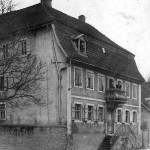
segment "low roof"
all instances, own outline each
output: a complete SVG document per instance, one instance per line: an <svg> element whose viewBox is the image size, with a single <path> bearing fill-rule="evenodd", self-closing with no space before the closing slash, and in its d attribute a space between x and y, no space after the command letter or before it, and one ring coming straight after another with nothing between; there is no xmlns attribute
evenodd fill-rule
<svg viewBox="0 0 150 150"><path fill-rule="evenodd" d="M116 75L136 80L136 81L143 82L144 80L139 72L134 59L134 55L128 51L118 45L112 41L92 26L77 19L67 15L53 8L47 7L40 3L29 7L16 11L11 12L0 16L0 36L10 34L19 30L28 29L44 24L52 22L54 23L56 29L56 33L63 48L69 58L76 62L81 62L81 63L90 65L107 72L112 73ZM78 53L73 46L71 40L71 36L75 35L75 36L80 34L84 34L84 35L88 41L87 44L87 56L83 56ZM104 47L107 52L103 54L102 47Z"/></svg>

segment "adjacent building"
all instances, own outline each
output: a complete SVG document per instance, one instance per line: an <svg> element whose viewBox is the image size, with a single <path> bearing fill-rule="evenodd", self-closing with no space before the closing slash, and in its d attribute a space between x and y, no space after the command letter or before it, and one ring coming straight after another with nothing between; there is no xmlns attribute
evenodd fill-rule
<svg viewBox="0 0 150 150"><path fill-rule="evenodd" d="M67 15L51 7L51 0L41 0L41 3L35 5L27 8L5 14L0 16L0 44L3 45L9 42L9 36L18 32L21 32L21 38L24 42L23 46L23 50L35 53L43 59L47 65L47 80L42 84L46 88L45 93L45 97L47 100L47 106L43 107L35 105L22 109L24 110L8 108L6 103L0 103L1 124L9 126L13 125L24 126L22 125L38 127L58 126L62 128L66 128L66 130L56 131L55 136L58 133L72 135L69 139L72 146L77 149L103 149L104 147L109 145L113 149L119 149L125 145L133 149L137 148L137 141L141 126L141 84L144 80L139 71L135 62L134 54L121 47L112 41L92 26L86 23L86 18L82 15L77 19ZM105 143L108 137L111 143ZM67 139L66 136L61 136ZM122 142L124 144L118 144Z"/></svg>

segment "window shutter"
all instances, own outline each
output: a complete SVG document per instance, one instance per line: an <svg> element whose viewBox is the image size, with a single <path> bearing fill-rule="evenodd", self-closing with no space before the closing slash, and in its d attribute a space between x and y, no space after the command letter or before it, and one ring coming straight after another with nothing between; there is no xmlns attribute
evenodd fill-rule
<svg viewBox="0 0 150 150"><path fill-rule="evenodd" d="M99 107L97 105L96 112L96 118L98 122L99 120Z"/></svg>
<svg viewBox="0 0 150 150"><path fill-rule="evenodd" d="M89 106L85 105L85 121L89 120L88 119L88 107Z"/></svg>
<svg viewBox="0 0 150 150"><path fill-rule="evenodd" d="M72 103L72 120L75 120L75 103Z"/></svg>
<svg viewBox="0 0 150 150"><path fill-rule="evenodd" d="M93 113L94 117L94 121L97 121L97 107L96 106L92 107L94 108Z"/></svg>
<svg viewBox="0 0 150 150"><path fill-rule="evenodd" d="M85 105L80 106L82 107L82 121L85 121Z"/></svg>

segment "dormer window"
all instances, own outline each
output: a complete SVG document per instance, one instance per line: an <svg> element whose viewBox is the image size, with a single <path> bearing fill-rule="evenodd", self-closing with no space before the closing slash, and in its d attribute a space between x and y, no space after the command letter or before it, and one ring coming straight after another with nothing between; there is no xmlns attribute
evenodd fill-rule
<svg viewBox="0 0 150 150"><path fill-rule="evenodd" d="M86 55L86 41L87 41L84 36L85 35L82 34L75 36L72 40L76 50L80 53L78 54L85 55Z"/></svg>

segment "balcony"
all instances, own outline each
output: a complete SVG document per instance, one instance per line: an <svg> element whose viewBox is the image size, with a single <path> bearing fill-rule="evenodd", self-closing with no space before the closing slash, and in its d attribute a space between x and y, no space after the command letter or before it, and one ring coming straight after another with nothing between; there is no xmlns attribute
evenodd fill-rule
<svg viewBox="0 0 150 150"><path fill-rule="evenodd" d="M110 90L106 90L106 96L105 94L106 103L108 104L107 107L109 105L111 108L117 105L126 103L127 101L127 97L125 95L125 91L123 91L119 89L112 89Z"/></svg>

